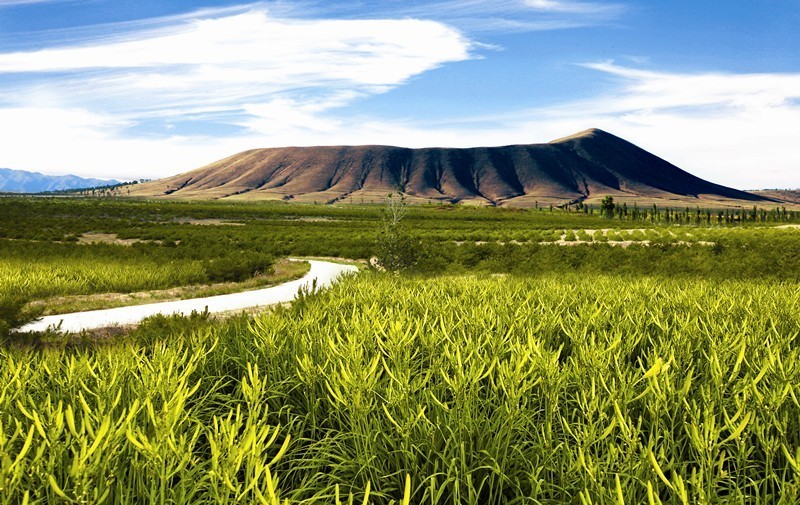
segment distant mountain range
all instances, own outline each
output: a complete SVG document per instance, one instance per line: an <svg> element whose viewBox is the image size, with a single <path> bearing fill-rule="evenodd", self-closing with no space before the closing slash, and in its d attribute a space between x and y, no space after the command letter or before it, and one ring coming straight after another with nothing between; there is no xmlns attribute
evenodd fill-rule
<svg viewBox="0 0 800 505"><path fill-rule="evenodd" d="M705 181L618 137L598 129L592 129L548 143L499 147L414 149L386 146L291 147L249 150L187 173L129 187L131 196L201 199L273 199L325 203L355 203L380 201L390 192L398 190L406 194L411 202L456 202L527 207L584 202L592 204L609 195L619 202L673 206L734 206L778 203L767 195L757 195Z"/></svg>
<svg viewBox="0 0 800 505"><path fill-rule="evenodd" d="M105 186L121 184L121 181L79 177L74 175L54 176L45 175L37 172L0 168L0 192L25 193L35 193Z"/></svg>

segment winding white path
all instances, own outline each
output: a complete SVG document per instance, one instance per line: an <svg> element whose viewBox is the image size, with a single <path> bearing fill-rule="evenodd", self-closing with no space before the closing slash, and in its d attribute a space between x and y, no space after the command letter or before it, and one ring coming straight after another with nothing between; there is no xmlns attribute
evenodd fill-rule
<svg viewBox="0 0 800 505"><path fill-rule="evenodd" d="M316 288L330 286L341 274L358 271L355 265L346 265L308 259L310 271L300 279L264 289L208 297L90 311L47 316L19 328L17 332L45 331L49 328L57 328L64 332L72 332L118 325L136 324L144 318L159 314L178 314L189 315L194 311L201 312L207 309L210 313L215 313L269 305L292 301L301 287L310 289L316 280Z"/></svg>

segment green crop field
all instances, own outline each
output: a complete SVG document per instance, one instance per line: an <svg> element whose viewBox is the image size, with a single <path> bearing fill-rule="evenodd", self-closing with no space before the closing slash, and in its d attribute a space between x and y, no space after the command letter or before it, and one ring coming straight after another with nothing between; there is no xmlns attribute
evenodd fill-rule
<svg viewBox="0 0 800 505"><path fill-rule="evenodd" d="M785 226L792 215L752 213L753 219L692 220L691 215L631 218L544 209L523 211L437 206L408 208L400 229L402 273L364 271L323 292L301 294L294 305L220 320L208 315L153 318L115 338L8 334L8 327L32 315L31 306L43 298L212 283L234 270L240 283L287 255L363 258L382 254L386 231L381 206L335 207L265 204L131 202L61 199L0 199L0 323L6 327L0 351L0 503L409 503L432 504L572 503L587 504L800 503L800 230Z"/></svg>

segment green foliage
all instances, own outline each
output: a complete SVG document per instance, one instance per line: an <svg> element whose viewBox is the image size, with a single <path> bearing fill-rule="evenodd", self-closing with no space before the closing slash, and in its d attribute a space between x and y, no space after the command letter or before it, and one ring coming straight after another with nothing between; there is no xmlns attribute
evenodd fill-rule
<svg viewBox="0 0 800 505"><path fill-rule="evenodd" d="M649 495L665 503L796 503L800 498L800 402L799 292L796 282L724 282L562 275L529 278L464 276L419 279L364 273L325 292L305 296L303 303L256 317L216 323L205 315L154 319L116 345L34 351L16 347L0 349L0 479L5 503L51 503L63 499L96 503L148 502L221 503L276 501L331 503L352 493L355 502L389 503L408 498L410 503L648 503Z"/></svg>
<svg viewBox="0 0 800 505"><path fill-rule="evenodd" d="M401 207L395 236L414 240L397 244L414 256L400 263L408 276L363 274L322 293L304 293L297 304L255 317L239 316L220 323L207 314L154 318L123 336L14 336L0 351L0 503L90 503L362 502L449 503L793 503L800 501L800 340L800 232L754 226L773 218L758 210L704 219L702 210L616 209L613 233L585 232L609 226L598 214L439 206ZM28 301L52 296L138 290L241 278L269 269L273 258L289 254L366 258L378 252L373 229L387 208L285 205L273 203L167 202L0 198L0 333L24 321ZM113 234L133 245L79 243L85 233ZM551 245L562 237L592 244ZM609 239L635 242L625 249L608 243ZM774 218L792 220L791 210Z"/></svg>
<svg viewBox="0 0 800 505"><path fill-rule="evenodd" d="M606 218L614 218L614 213L616 206L614 202L613 197L609 196L605 196L601 203L600 210L601 215Z"/></svg>
<svg viewBox="0 0 800 505"><path fill-rule="evenodd" d="M545 244L558 241L563 236L582 241L590 236L585 230L608 228L608 221L595 214L442 205L434 206L400 206L402 218L396 227L386 229L386 206L318 206L275 203L191 202L156 202L82 199L2 198L0 208L0 292L13 293L27 301L63 296L160 289L232 279L243 279L268 270L267 259L291 255L357 258L382 257L391 268L426 274L476 271L515 274L574 271L613 274L708 276L720 279L741 278L800 278L800 234L797 230L723 224L719 226L646 223L626 219L615 221L613 240L635 240L628 249L603 245L609 237L596 230L592 243L563 247ZM87 233L104 234L133 245L114 243L80 244ZM394 239L375 241L375 222L383 223L382 233ZM789 220L791 210L779 214Z"/></svg>
<svg viewBox="0 0 800 505"><path fill-rule="evenodd" d="M8 336L11 329L22 325L32 319L33 315L26 315L24 308L27 302L26 298L7 292L0 293L0 338Z"/></svg>
<svg viewBox="0 0 800 505"><path fill-rule="evenodd" d="M403 194L388 194L381 215L381 225L376 252L378 265L385 270L392 272L399 272L412 268L417 262L419 242L412 239L405 227L403 221L409 210Z"/></svg>
<svg viewBox="0 0 800 505"><path fill-rule="evenodd" d="M242 255L238 256L230 256L209 260L204 263L204 269L208 280L212 282L240 282L249 278L257 274L266 274L271 272L274 261L271 257L263 254L257 255Z"/></svg>

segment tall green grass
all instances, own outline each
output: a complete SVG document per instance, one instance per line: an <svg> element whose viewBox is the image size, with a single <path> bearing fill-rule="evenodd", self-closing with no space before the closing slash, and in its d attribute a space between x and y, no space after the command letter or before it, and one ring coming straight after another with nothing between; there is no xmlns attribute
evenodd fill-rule
<svg viewBox="0 0 800 505"><path fill-rule="evenodd" d="M87 253L85 257L69 256L24 257L16 254L0 255L0 336L4 335L12 328L20 325L36 315L37 310L25 306L31 301L59 297L100 293L123 293L200 283L207 280L208 276L202 262L158 262L148 257L132 258L111 258L93 255L91 247L85 247Z"/></svg>
<svg viewBox="0 0 800 505"><path fill-rule="evenodd" d="M567 275L532 278L461 276L425 279L364 275L255 319L237 318L224 324L192 319L158 318L115 345L37 350L5 346L0 351L0 503L50 503L62 498L85 503L196 503L273 502L334 503L340 500L424 503L797 503L800 499L800 293L797 283L676 280Z"/></svg>
<svg viewBox="0 0 800 505"><path fill-rule="evenodd" d="M115 244L86 244L0 239L0 336L6 334L10 328L17 326L36 313L37 308L24 307L30 302L68 296L146 291L217 282L240 282L259 274L273 273L273 256L254 249L244 249L220 243L212 250L154 243L140 243L129 247Z"/></svg>
<svg viewBox="0 0 800 505"><path fill-rule="evenodd" d="M115 292L128 292L202 282L206 277L202 262L180 262L158 263L146 258L100 258L87 255L87 257L30 259L15 257L0 258L0 291L7 292L18 291L30 299L39 299L54 296Z"/></svg>

